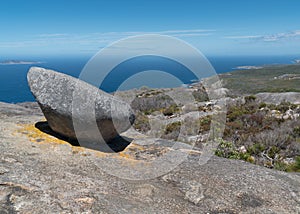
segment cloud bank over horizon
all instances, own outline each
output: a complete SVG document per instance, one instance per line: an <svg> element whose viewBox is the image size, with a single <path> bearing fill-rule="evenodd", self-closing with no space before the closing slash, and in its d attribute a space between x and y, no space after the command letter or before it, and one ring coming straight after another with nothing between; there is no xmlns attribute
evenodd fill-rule
<svg viewBox="0 0 300 214"><path fill-rule="evenodd" d="M281 32L273 34L259 35L238 35L224 36L222 30L212 29L190 29L188 30L176 30L154 31L153 32L147 31L135 31L113 32L101 32L82 34L60 33L49 33L33 35L30 39L22 41L14 41L0 42L0 48L4 49L19 50L28 50L26 49L39 50L44 53L40 50L44 49L49 53L60 53L56 50L64 50L66 54L71 53L75 51L78 54L93 54L110 44L118 40L129 37L138 35L151 34L167 35L168 36L176 37L185 41L189 42L197 48L201 49L201 43L207 40L213 40L217 43L222 39L224 44L238 44L242 46L248 42L249 44L270 43L280 43L278 42L292 43L300 41L300 30L296 30L287 32ZM230 42L226 42L226 40L233 40Z"/></svg>

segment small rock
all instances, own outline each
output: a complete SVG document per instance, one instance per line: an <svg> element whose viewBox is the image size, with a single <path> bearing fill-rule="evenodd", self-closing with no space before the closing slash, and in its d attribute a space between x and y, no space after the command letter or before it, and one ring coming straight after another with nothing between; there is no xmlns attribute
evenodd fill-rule
<svg viewBox="0 0 300 214"><path fill-rule="evenodd" d="M84 197L80 198L76 198L75 201L78 203L93 204L95 201L95 199L90 197Z"/></svg>
<svg viewBox="0 0 300 214"><path fill-rule="evenodd" d="M189 181L186 183L185 190L185 196L184 198L197 205L203 198L204 200L203 188L201 184L201 183L194 181Z"/></svg>
<svg viewBox="0 0 300 214"><path fill-rule="evenodd" d="M14 163L19 162L15 159L10 157L2 157L2 160L9 163Z"/></svg>
<svg viewBox="0 0 300 214"><path fill-rule="evenodd" d="M247 150L245 146L241 146L239 149L239 152L244 154L248 151Z"/></svg>
<svg viewBox="0 0 300 214"><path fill-rule="evenodd" d="M9 169L2 167L0 167L0 175L2 175L9 172Z"/></svg>

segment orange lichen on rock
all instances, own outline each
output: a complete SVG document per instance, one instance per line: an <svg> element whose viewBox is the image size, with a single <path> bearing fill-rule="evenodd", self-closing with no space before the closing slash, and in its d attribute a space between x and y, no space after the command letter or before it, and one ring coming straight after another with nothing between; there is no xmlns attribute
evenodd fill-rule
<svg viewBox="0 0 300 214"><path fill-rule="evenodd" d="M125 152L120 152L119 155L120 156L123 158L129 159L133 159L134 161L134 157L129 154Z"/></svg>
<svg viewBox="0 0 300 214"><path fill-rule="evenodd" d="M15 134L18 134L25 135L30 141L31 142L39 144L49 144L52 146L66 145L71 147L72 151L72 153L76 155L78 154L84 156L89 156L91 155L99 157L106 157L110 156L111 157L120 158L126 160L134 161L138 161L135 156L136 151L142 151L145 149L143 146L133 143L127 147L124 151L117 153L106 153L99 151L90 149L83 147L77 146L73 146L69 143L66 141L57 138L41 131L32 124L21 124L20 127Z"/></svg>
<svg viewBox="0 0 300 214"><path fill-rule="evenodd" d="M66 141L57 138L53 136L43 132L38 129L32 124L20 124L21 128L14 134L18 134L25 135L31 142L39 144L50 144L53 146L66 145L71 147L73 155L74 154L79 154L83 156L88 156L92 154L96 156L101 157L106 156L106 154L102 152L82 147L77 146L73 146L69 143Z"/></svg>
<svg viewBox="0 0 300 214"><path fill-rule="evenodd" d="M70 145L68 142L61 140L55 137L45 133L36 128L33 124L27 124L23 125L22 123L20 130L18 130L18 132L27 136L31 142L42 144L42 143L59 144L63 144Z"/></svg>

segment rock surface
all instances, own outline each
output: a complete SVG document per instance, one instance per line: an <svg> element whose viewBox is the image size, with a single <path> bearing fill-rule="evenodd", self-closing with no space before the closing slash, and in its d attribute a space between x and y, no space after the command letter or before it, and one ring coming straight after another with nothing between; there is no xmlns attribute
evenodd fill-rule
<svg viewBox="0 0 300 214"><path fill-rule="evenodd" d="M140 161L149 161L160 156L163 151L171 149L172 143L165 141L134 136L130 131L123 134L136 139L122 152L111 154L75 147L54 137L48 135L35 128L34 124L44 119L41 114L21 106L10 104L0 103L0 153L0 207L1 213L138 213L278 213L300 213L300 173L285 173L250 164L242 161L232 160L213 157L204 166L198 162L200 155L198 151L191 152L189 158L173 170L156 178L141 181L127 180L108 174L97 162L105 158L108 163L121 162L121 167L133 166Z"/></svg>
<svg viewBox="0 0 300 214"><path fill-rule="evenodd" d="M300 93L296 92L285 92L283 93L259 93L255 95L260 102L264 102L270 104L279 104L282 102L288 102L296 104L300 104Z"/></svg>
<svg viewBox="0 0 300 214"><path fill-rule="evenodd" d="M62 135L72 139L78 139L87 143L86 146L93 148L95 147L96 142L110 141L120 133L126 131L134 121L134 116L129 105L122 101L118 100L112 96L87 83L68 75L37 67L32 67L29 71L27 77L31 91L39 104L52 130ZM100 130L103 140L100 140L99 130ZM93 128L94 124L98 129Z"/></svg>

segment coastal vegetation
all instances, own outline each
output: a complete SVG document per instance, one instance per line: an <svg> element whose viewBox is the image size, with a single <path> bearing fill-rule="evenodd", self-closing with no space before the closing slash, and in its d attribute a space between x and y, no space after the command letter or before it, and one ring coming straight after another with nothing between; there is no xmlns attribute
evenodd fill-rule
<svg viewBox="0 0 300 214"><path fill-rule="evenodd" d="M300 153L300 137L299 133L300 127L300 122L299 118L300 106L287 102L280 103L279 105L260 103L258 103L254 100L241 105L229 107L227 114L227 119L223 138L220 142L219 146L215 152L217 156L233 159L238 159L243 160L270 168L286 171L300 171L299 163Z"/></svg>
<svg viewBox="0 0 300 214"><path fill-rule="evenodd" d="M284 92L296 92L300 91L300 65L289 65L287 66L272 66L233 72L219 75L224 87L228 89L226 105L226 119L223 137L217 140L219 145L215 150L215 155L226 158L242 160L255 164L278 170L290 172L300 172L300 102L293 102L299 98L291 99L290 95ZM134 126L137 130L147 134L151 134L150 122L149 118L162 120L164 124L163 129L159 137L171 140L175 140L194 145L201 148L203 143L208 139L212 121L212 116L218 112L218 104L208 101L207 95L200 84L194 84L191 90L195 98L195 103L181 104L176 104L171 97L167 96L163 89L150 89L144 90L142 94L136 97L132 106L136 113L136 119ZM263 101L264 96L259 95L260 92L282 92L276 94L280 99L275 98L271 99L267 102Z"/></svg>
<svg viewBox="0 0 300 214"><path fill-rule="evenodd" d="M300 77L300 64L294 64L292 65L282 65L266 66L259 69L238 70L223 74L219 74L219 77L222 81L224 87L230 89L230 96L239 96L245 94L254 94L262 92L300 92L300 83L299 85Z"/></svg>

